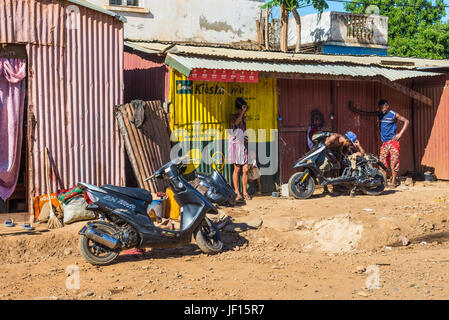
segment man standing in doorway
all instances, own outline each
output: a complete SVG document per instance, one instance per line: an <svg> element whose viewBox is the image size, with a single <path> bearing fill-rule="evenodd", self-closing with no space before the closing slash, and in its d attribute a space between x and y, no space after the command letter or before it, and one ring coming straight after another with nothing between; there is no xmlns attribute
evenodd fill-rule
<svg viewBox="0 0 449 320"><path fill-rule="evenodd" d="M400 163L400 140L409 125L409 120L402 116L398 113L390 109L388 102L384 99L381 99L378 104L379 108L378 122L380 129L380 133L382 144L380 150L380 159L388 169L388 161L391 165L392 177L391 185L394 187L398 186L398 182L397 175L399 171ZM403 126L400 132L397 135L397 120L403 122ZM386 178L388 173L382 170Z"/></svg>

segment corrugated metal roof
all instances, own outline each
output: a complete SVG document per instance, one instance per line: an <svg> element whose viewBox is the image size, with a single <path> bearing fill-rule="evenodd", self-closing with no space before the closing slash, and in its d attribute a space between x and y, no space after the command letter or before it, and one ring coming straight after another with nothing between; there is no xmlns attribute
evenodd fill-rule
<svg viewBox="0 0 449 320"><path fill-rule="evenodd" d="M68 0L68 2L70 2L76 5L78 5L109 15L125 23L127 22L126 18L114 12L107 10L89 2L88 2L81 0Z"/></svg>
<svg viewBox="0 0 449 320"><path fill-rule="evenodd" d="M358 65L376 65L390 68L409 69L437 66L449 66L449 60L424 59L418 58L383 56L365 56L343 55L317 54L296 53L292 52L288 53L268 51L245 50L210 46L200 46L177 44L166 52L180 56L182 55L197 56L203 56L219 58L247 60L268 61L272 62L277 61L302 62L319 63L340 63ZM150 53L158 53L169 47L170 44L155 42L145 42L133 41L127 40L125 44L135 49Z"/></svg>
<svg viewBox="0 0 449 320"><path fill-rule="evenodd" d="M239 70L254 71L272 73L305 74L335 76L347 76L355 78L373 78L381 76L391 81L411 78L439 76L441 74L404 69L402 70L373 66L339 65L326 63L318 64L306 64L279 62L247 61L226 60L197 57L191 57L169 54L166 59L166 63L174 66L173 61L183 66L182 70L178 70L188 76L193 69L198 69L203 68L208 69Z"/></svg>

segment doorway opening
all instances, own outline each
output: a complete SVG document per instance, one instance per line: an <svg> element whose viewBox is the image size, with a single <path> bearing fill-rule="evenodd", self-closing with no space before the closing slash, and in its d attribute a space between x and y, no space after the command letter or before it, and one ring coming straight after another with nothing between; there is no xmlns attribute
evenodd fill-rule
<svg viewBox="0 0 449 320"><path fill-rule="evenodd" d="M8 198L4 199L0 198L0 220L4 220L10 218L12 214L21 214L28 217L28 165L28 116L27 107L28 103L27 99L28 87L27 79L28 69L28 61L25 45L7 44L0 44L0 58L3 62L7 59L24 59L26 66L25 76L22 81L22 88L20 91L23 96L23 104L19 106L22 108L23 115L21 121L22 125L21 132L21 138L18 142L9 148L20 149L20 154L19 163L14 165L19 167L17 177L17 182ZM0 108L6 108L6 103L7 95L11 93L6 92L5 86L0 86L2 100ZM3 121L3 125L0 130L9 130L5 124L11 122L9 114L7 122ZM8 113L3 111L1 114L4 119ZM1 151L11 155L8 149Z"/></svg>

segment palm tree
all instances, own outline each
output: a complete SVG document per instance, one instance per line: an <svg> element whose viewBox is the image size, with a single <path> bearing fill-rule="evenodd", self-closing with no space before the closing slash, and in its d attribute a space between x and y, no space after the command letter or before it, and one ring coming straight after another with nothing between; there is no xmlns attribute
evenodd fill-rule
<svg viewBox="0 0 449 320"><path fill-rule="evenodd" d="M261 8L272 8L276 6L280 6L281 33L281 39L280 43L281 51L285 52L288 51L288 25L289 15L291 11L296 21L297 41L295 51L299 52L301 45L301 21L298 9L305 6L311 5L320 12L328 8L326 0L270 0Z"/></svg>

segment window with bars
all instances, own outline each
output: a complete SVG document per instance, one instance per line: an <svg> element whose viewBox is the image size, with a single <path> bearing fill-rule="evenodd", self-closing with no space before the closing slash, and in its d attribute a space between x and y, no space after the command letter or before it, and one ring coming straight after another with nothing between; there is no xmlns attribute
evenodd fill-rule
<svg viewBox="0 0 449 320"><path fill-rule="evenodd" d="M109 0L109 5L116 6L134 6L138 7L139 5L139 0Z"/></svg>

